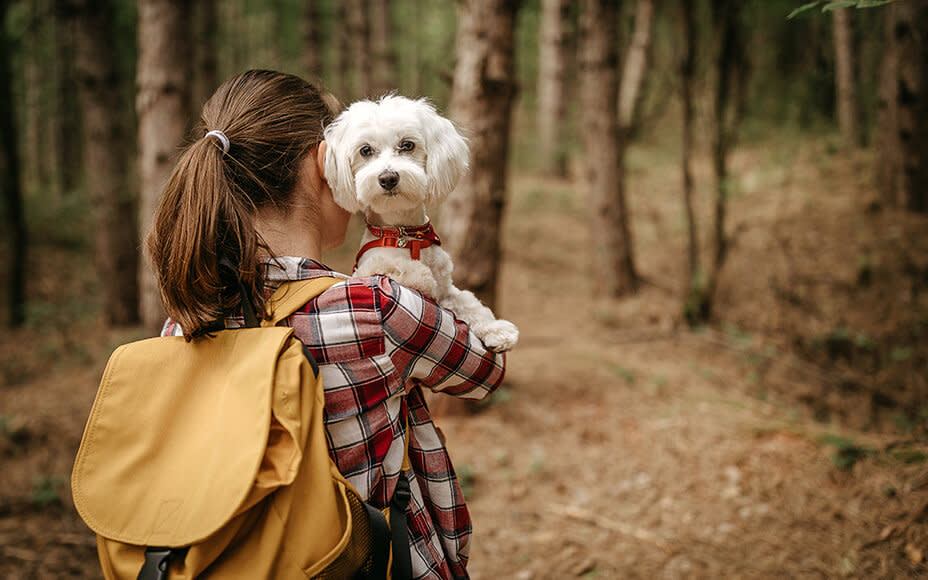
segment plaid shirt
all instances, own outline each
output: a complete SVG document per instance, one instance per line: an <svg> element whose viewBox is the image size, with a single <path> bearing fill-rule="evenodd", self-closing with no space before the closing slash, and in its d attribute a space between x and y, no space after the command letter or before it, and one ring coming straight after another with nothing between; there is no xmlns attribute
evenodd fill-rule
<svg viewBox="0 0 928 580"><path fill-rule="evenodd" d="M404 438L408 432L411 470L406 473L413 495L407 512L414 578L420 579L468 578L466 568L472 524L450 458L426 407L420 387L475 400L489 395L503 380L505 356L488 352L466 325L433 301L382 276L345 279L305 305L286 321L319 363L325 389L325 418L330 454L341 472L370 504L383 509L388 503L397 483L404 455ZM268 294L283 281L327 276L346 278L307 258L284 257L268 263L266 281ZM163 335L179 335L182 331L170 321L164 327ZM408 430L404 417L408 408Z"/></svg>

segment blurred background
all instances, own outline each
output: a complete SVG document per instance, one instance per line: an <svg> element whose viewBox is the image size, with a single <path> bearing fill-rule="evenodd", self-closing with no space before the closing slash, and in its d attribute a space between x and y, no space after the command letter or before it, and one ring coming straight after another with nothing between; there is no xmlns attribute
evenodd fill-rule
<svg viewBox="0 0 928 580"><path fill-rule="evenodd" d="M456 265L455 279L522 329L503 387L484 404L447 410L440 418L475 521L470 570L474 578L924 577L928 547L928 78L928 3L921 0L576 0L0 0L0 185L3 195L0 253L0 576L7 578L98 578L94 539L73 510L67 478L106 358L117 344L156 334L164 316L139 244L178 152L193 139L198 110L222 79L249 68L273 68L313 79L345 103L390 92L431 99L470 139L473 168L446 203L430 212ZM363 223L354 219L346 246L325 257L333 269L350 271Z"/></svg>

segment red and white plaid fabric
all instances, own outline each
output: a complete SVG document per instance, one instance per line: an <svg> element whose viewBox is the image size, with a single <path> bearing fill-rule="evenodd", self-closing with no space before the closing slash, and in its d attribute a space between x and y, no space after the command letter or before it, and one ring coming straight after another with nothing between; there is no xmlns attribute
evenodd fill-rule
<svg viewBox="0 0 928 580"><path fill-rule="evenodd" d="M420 387L464 398L482 399L502 383L506 356L487 351L466 325L433 301L382 276L350 279L306 258L283 257L268 263L266 278L269 294L283 281L328 276L346 278L293 314L287 321L318 362L325 387L325 417L330 453L340 471L373 506L384 508L390 501L401 469L406 431L404 415L407 405L410 429L409 456L412 469L408 474L412 492L408 515L414 577L418 579L468 578L466 568L471 530L471 521L451 461L425 405ZM169 320L162 335L181 335L181 330ZM241 324L241 318L228 321L228 326Z"/></svg>

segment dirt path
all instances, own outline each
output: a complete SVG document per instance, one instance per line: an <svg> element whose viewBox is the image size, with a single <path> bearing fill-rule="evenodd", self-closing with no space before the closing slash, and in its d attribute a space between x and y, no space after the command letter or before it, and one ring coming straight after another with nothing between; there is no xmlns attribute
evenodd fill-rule
<svg viewBox="0 0 928 580"><path fill-rule="evenodd" d="M679 301L673 282L681 268L683 233L670 160L649 158L647 150L631 156L631 186L640 267L651 282L637 297L617 302L592 300L596 279L585 259L590 240L581 190L575 183L518 179L507 221L500 313L518 323L524 338L511 357L506 384L477 415L441 419L457 468L466 483L475 530L470 569L475 579L640 578L901 578L926 576L928 472L925 456L896 444L902 435L852 429L813 418L813 412L773 388L773 378L787 376L793 387L820 394L831 387L791 355L777 338L724 328L693 333L679 325ZM101 366L112 345L129 339L85 323L54 335L38 328L0 337L6 383L0 389L0 578L98 578L92 540L70 507L66 481ZM782 320L765 289L770 224L808 217L802 231L816 228L815 216L847 208L854 188L842 191L806 165L791 174L753 163L749 151L736 160L751 195L733 204L733 228L748 228L733 252L730 275L746 283L729 282L722 304L733 319ZM336 268L351 263L348 251L331 259ZM828 273L853 276L853 261ZM809 212L810 191L815 191L815 208L829 211Z"/></svg>

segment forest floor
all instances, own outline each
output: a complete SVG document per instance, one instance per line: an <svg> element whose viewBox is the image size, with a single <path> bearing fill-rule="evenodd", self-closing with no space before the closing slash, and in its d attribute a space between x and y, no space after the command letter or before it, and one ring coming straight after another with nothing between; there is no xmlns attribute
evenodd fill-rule
<svg viewBox="0 0 928 580"><path fill-rule="evenodd" d="M690 330L681 320L686 235L676 157L665 148L634 147L628 157L628 185L639 270L648 281L637 295L621 300L594 299L597 278L590 264L592 237L581 182L516 175L506 221L498 314L519 324L523 339L510 356L505 385L473 414L439 418L468 497L475 530L469 569L475 579L640 578L899 578L928 576L928 446L925 433L928 305L928 221L881 206L869 183L867 153L842 154L831 146L831 138L774 138L741 147L731 158L736 182L728 223L735 240L720 285L715 321L706 327ZM73 510L66 481L105 359L115 345L138 336L138 331L104 331L97 320L87 245L61 224L66 209L35 217L30 326L0 337L0 578L98 578L94 541ZM712 198L707 160L696 165L701 233L707 233ZM351 249L332 255L331 266L348 268Z"/></svg>

